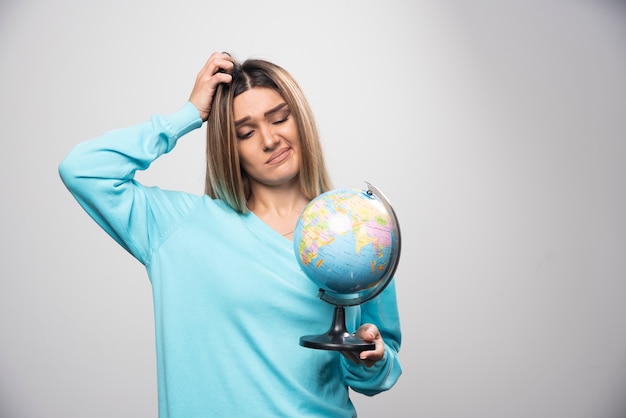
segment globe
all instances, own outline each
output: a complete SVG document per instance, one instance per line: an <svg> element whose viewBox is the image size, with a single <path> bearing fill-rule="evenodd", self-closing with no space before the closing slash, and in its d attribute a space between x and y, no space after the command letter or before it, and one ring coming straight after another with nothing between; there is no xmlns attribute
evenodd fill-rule
<svg viewBox="0 0 626 418"><path fill-rule="evenodd" d="M341 188L325 192L314 199L304 208L296 223L293 242L295 255L302 270L320 289L320 299L335 305L335 315L332 325L326 334L305 336L301 338L301 345L313 348L353 351L373 349L374 343L366 343L353 336L346 330L344 306L351 306L364 303L382 292L391 279L398 263L400 251L400 233L396 215L385 196L371 184L367 183L368 189Z"/></svg>
<svg viewBox="0 0 626 418"><path fill-rule="evenodd" d="M384 206L374 195L358 189L344 188L329 191L312 200L305 208L298 219L294 233L294 247L299 264L307 276L323 290L341 294L350 294L364 291L373 287L383 278L391 260L393 235L391 218Z"/></svg>

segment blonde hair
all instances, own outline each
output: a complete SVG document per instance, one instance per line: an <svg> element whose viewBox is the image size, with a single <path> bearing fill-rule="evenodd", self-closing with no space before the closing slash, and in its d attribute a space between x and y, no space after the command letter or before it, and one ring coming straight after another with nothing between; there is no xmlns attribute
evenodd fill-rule
<svg viewBox="0 0 626 418"><path fill-rule="evenodd" d="M332 187L325 165L321 144L312 111L299 85L289 73L278 65L259 59L248 59L243 64L235 63L232 73L232 83L222 84L217 87L210 112L207 119L206 170L205 193L213 198L222 200L239 213L248 213L246 202L251 193L248 174L242 169L239 160L233 112L233 101L236 96L255 87L261 87L273 89L285 100L296 123L301 147L299 180L301 190L307 198L312 199Z"/></svg>

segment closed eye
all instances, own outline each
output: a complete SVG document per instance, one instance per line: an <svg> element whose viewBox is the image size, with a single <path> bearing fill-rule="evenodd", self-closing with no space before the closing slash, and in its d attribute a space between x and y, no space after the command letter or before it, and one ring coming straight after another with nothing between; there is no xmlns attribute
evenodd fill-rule
<svg viewBox="0 0 626 418"><path fill-rule="evenodd" d="M272 124L277 125L284 123L289 120L290 116L290 112L288 108L284 108L281 112L276 114L277 118L277 120L273 121Z"/></svg>
<svg viewBox="0 0 626 418"><path fill-rule="evenodd" d="M279 125L289 120L289 115L287 115L287 116L279 120L273 122L274 125Z"/></svg>
<svg viewBox="0 0 626 418"><path fill-rule="evenodd" d="M253 130L243 133L237 133L237 138L241 140L250 138L253 135L254 131L255 130Z"/></svg>

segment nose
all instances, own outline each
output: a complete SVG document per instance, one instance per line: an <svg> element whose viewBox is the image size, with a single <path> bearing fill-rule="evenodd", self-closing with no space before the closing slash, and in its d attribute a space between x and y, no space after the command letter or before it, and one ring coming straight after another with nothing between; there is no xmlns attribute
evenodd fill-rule
<svg viewBox="0 0 626 418"><path fill-rule="evenodd" d="M260 131L261 141L262 147L264 151L272 151L277 145L280 141L279 136L275 134L271 126L264 126Z"/></svg>

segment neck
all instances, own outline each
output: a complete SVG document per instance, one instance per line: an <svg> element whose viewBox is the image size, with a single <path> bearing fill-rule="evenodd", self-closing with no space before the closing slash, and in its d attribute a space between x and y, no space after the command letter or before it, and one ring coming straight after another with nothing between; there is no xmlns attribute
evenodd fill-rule
<svg viewBox="0 0 626 418"><path fill-rule="evenodd" d="M291 237L295 228L296 223L299 216L309 200L300 192L292 193L267 193L259 195L252 195L247 203L250 210L259 218L278 233L286 237Z"/></svg>
<svg viewBox="0 0 626 418"><path fill-rule="evenodd" d="M280 217L290 217L295 211L297 216L308 202L308 200L300 190L299 186L296 182L280 187L270 187L263 185L254 185L251 191L251 195L247 201L247 205L249 209L259 216L265 214L273 214Z"/></svg>

